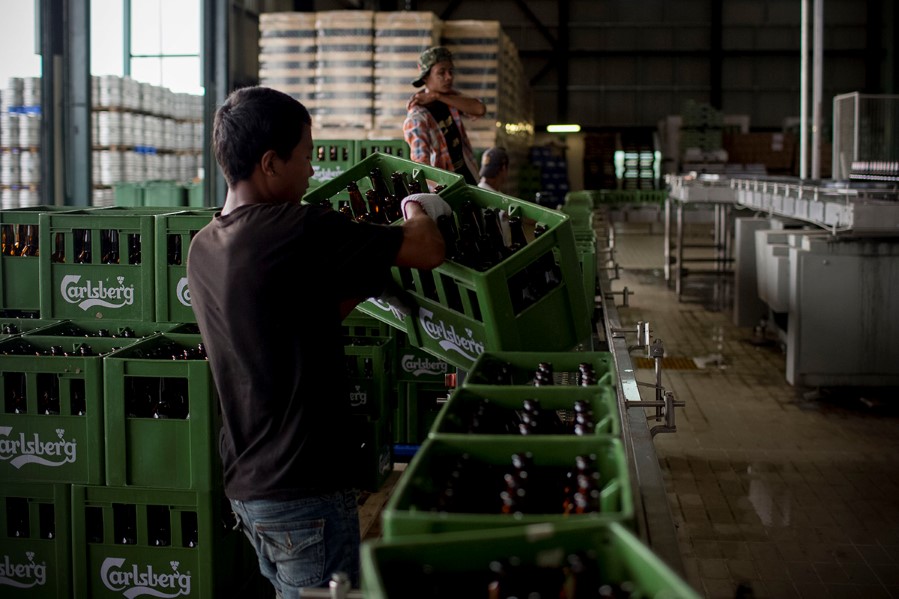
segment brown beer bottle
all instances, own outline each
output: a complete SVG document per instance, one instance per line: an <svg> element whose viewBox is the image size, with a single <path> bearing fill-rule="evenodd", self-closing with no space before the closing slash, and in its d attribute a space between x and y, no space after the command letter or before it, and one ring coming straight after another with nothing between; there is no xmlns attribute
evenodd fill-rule
<svg viewBox="0 0 899 599"><path fill-rule="evenodd" d="M89 229L84 229L81 238L80 252L78 252L74 262L79 263L92 263L91 240L91 233Z"/></svg>
<svg viewBox="0 0 899 599"><path fill-rule="evenodd" d="M22 256L31 257L35 257L39 256L39 240L36 233L36 226L30 224L26 226L25 241L24 245L20 254Z"/></svg>
<svg viewBox="0 0 899 599"><path fill-rule="evenodd" d="M51 256L51 262L60 263L65 263L65 237L64 233L58 232L55 235L54 250Z"/></svg>
<svg viewBox="0 0 899 599"><path fill-rule="evenodd" d="M375 190L369 189L365 194L369 209L368 211L372 218L372 222L380 224L389 224L383 204L383 202Z"/></svg>
<svg viewBox="0 0 899 599"><path fill-rule="evenodd" d="M391 174L390 178L393 185L394 195L397 201L400 202L409 195L409 188L407 187L403 173L399 171L396 171Z"/></svg>
<svg viewBox="0 0 899 599"><path fill-rule="evenodd" d="M350 204L356 221L361 221L364 216L368 214L368 208L356 182L351 180L347 185L347 190L349 194Z"/></svg>
<svg viewBox="0 0 899 599"><path fill-rule="evenodd" d="M369 178L372 188L383 203L390 194L389 190L381 172L379 168L373 168L369 173Z"/></svg>
<svg viewBox="0 0 899 599"><path fill-rule="evenodd" d="M101 245L104 246L101 250L102 258L101 262L104 264L119 264L119 234L117 229L111 229L101 232ZM169 236L169 241L170 251L169 258L171 263L171 249L172 237L177 238L179 243L179 253L178 264L180 264L180 236Z"/></svg>
<svg viewBox="0 0 899 599"><path fill-rule="evenodd" d="M517 216L511 216L508 221L511 238L510 251L514 253L527 245L527 240L523 228L521 218Z"/></svg>

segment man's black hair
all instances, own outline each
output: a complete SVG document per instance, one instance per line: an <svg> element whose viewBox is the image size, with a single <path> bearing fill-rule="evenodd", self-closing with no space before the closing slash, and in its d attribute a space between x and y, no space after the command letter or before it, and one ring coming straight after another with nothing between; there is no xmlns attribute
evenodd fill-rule
<svg viewBox="0 0 899 599"><path fill-rule="evenodd" d="M229 187L233 187L236 183L250 178L256 165L267 151L274 150L281 159L288 160L307 129L311 129L311 117L305 106L287 94L264 86L243 87L233 91L216 111L213 128L213 144L215 156Z"/></svg>

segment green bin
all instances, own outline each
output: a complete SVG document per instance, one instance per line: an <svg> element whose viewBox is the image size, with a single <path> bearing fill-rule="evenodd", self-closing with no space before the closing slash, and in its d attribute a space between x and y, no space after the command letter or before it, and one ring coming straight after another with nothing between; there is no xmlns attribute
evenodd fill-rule
<svg viewBox="0 0 899 599"><path fill-rule="evenodd" d="M362 160L375 153L379 153L407 159L409 158L409 147L405 139L383 139L381 140L358 140L356 143L356 160Z"/></svg>
<svg viewBox="0 0 899 599"><path fill-rule="evenodd" d="M4 556L4 573L0 579L4 599L53 599L72 596L71 501L71 486L67 484L13 483L4 482L0 490L0 522L5 523L0 529L0 555Z"/></svg>
<svg viewBox="0 0 899 599"><path fill-rule="evenodd" d="M615 384L614 362L611 353L607 352L485 352L470 370L463 383L463 387L478 387L484 385L509 385L524 388L533 388L535 375L540 363L548 363L552 365L553 373L553 384L563 386L578 385L578 371L581 363L589 364L596 376L597 385L611 386Z"/></svg>
<svg viewBox="0 0 899 599"><path fill-rule="evenodd" d="M366 599L416 599L420 597L435 599L453 599L459 597L488 597L488 585L496 579L491 564L514 568L513 583L531 582L534 587L521 587L523 597L545 583L550 590L543 597L562 597L561 588L570 569L569 556L578 556L600 583L615 587L629 582L632 589L631 597L662 599L701 599L699 595L632 532L617 523L572 522L568 523L536 524L501 530L482 530L413 537L388 541L372 540L364 542L361 551L361 588Z"/></svg>
<svg viewBox="0 0 899 599"><path fill-rule="evenodd" d="M632 525L634 512L632 492L622 441L608 436L577 437L545 436L514 437L497 435L466 435L449 438L429 437L413 458L382 513L384 539L391 540L412 535L513 527L541 522L620 522ZM599 496L591 512L567 515L564 510L566 475L575 468L578 456L595 456L595 468L599 476ZM530 453L533 461L529 479L531 492L535 494L532 507L519 514L502 512L501 494L505 475L512 467L512 455ZM453 495L446 494L451 482Z"/></svg>
<svg viewBox="0 0 899 599"><path fill-rule="evenodd" d="M124 597L172 597L201 599L211 597L256 597L263 596L248 588L258 580L258 562L243 533L235 528L230 506L222 491L206 492L74 485L72 489L72 550L74 595L75 599L120 599Z"/></svg>
<svg viewBox="0 0 899 599"><path fill-rule="evenodd" d="M188 323L196 321L192 308L187 278L187 256L189 247L194 235L213 219L214 210L196 210L157 215L155 219L154 263L155 267L154 280L156 321L161 322Z"/></svg>
<svg viewBox="0 0 899 599"><path fill-rule="evenodd" d="M313 140L313 157L312 164L314 173L309 182L309 189L313 189L330 180L343 174L357 161L356 140L333 140Z"/></svg>
<svg viewBox="0 0 899 599"><path fill-rule="evenodd" d="M165 333L144 340L108 355L104 361L106 464L106 485L208 491L222 488L222 469L218 448L221 415L208 361L195 352L201 341L200 335Z"/></svg>
<svg viewBox="0 0 899 599"><path fill-rule="evenodd" d="M574 387L554 386L536 387L523 391L519 388L495 386L489 387L456 389L450 396L449 401L440 412L430 431L430 437L465 436L479 433L472 426L475 417L487 417L488 421L481 424L481 429L489 432L479 434L520 435L517 424L525 399L537 400L541 410L556 412L558 430L551 434L574 434L575 402L581 400L590 408L594 430L593 434L619 436L621 431L620 418L615 389L608 386Z"/></svg>

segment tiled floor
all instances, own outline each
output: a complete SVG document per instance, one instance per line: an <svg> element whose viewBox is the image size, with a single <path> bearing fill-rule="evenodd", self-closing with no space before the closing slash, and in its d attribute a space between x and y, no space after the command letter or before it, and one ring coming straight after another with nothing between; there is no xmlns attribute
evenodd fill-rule
<svg viewBox="0 0 899 599"><path fill-rule="evenodd" d="M834 391L791 387L784 379L785 354L772 334L759 339L752 330L732 326L730 311L713 301L678 302L673 290L666 285L662 270L662 236L619 228L615 244L622 277L612 285L616 291L626 285L633 293L629 307L618 307L622 324L649 321L653 337L662 339L668 356L695 358L706 367L664 371L662 383L687 405L677 412L677 433L657 435L654 442L667 487L688 581L709 598L755 597L760 598L899 597L899 391L879 389ZM699 296L712 287L698 278L688 285ZM652 371L640 370L637 379L652 381Z"/></svg>

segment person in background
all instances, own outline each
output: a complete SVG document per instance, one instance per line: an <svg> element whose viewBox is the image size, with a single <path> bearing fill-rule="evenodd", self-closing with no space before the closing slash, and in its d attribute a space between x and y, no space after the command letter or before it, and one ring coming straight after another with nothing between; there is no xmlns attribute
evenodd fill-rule
<svg viewBox="0 0 899 599"><path fill-rule="evenodd" d="M403 127L404 137L410 148L410 160L464 175L467 184L478 185L477 164L461 116L480 117L486 114L486 107L481 100L463 94L453 88L454 69L452 53L446 47L438 46L427 49L421 53L419 60L419 76L411 83L416 87L424 87L411 97L407 105L407 115Z"/></svg>
<svg viewBox="0 0 899 599"><path fill-rule="evenodd" d="M381 293L394 265L431 269L444 262L444 242L434 219L450 207L433 193L403 203L405 220L401 227L351 222L329 206L300 203L313 173L311 118L305 106L282 92L259 86L239 89L231 93L215 113L213 136L214 154L229 188L224 205L191 241L186 270L193 307L220 402L223 425L220 437L224 487L237 521L255 549L262 574L270 580L278 597L298 597L302 587L325 587L333 573L345 572L353 586L358 586L360 534L357 506L358 496L352 481L359 441L351 436L349 401L345 393L342 320L362 299Z"/></svg>
<svg viewBox="0 0 899 599"><path fill-rule="evenodd" d="M481 158L481 168L479 172L480 179L478 187L492 191L501 192L508 176L509 168L509 159L506 150L502 147L491 147L484 151Z"/></svg>

